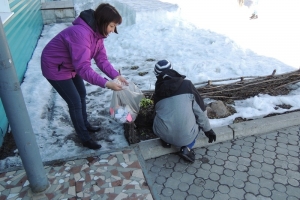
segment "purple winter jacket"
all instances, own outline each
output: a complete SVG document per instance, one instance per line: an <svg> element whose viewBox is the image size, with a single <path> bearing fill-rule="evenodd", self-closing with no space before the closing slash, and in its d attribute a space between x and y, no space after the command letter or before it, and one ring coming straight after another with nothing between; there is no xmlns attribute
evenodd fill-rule
<svg viewBox="0 0 300 200"><path fill-rule="evenodd" d="M97 85L104 88L106 83L108 80L102 77L91 68L91 59L94 59L99 69L106 74L109 78L113 79L119 75L119 74L110 63L107 58L106 51L104 45L104 37L100 34L94 31L95 29L93 25L86 23L94 23L93 14L93 10L88 10L84 11L85 15L79 15L84 17L83 18L79 17L74 20L73 25L63 30L50 41L45 47L42 53L41 60L41 66L44 77L51 80L65 80L73 78L77 74L86 81L94 85Z"/></svg>

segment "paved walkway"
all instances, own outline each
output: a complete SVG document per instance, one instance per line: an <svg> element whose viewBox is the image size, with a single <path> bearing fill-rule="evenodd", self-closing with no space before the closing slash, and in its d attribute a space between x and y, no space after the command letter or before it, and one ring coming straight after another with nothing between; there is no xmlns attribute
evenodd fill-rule
<svg viewBox="0 0 300 200"><path fill-rule="evenodd" d="M242 200L240 199L253 200L261 199L268 200L300 200L300 191L299 187L300 179L300 166L299 162L300 158L299 147L300 131L298 125L288 128L265 134L247 137L212 145L206 148L199 148L195 149L196 157L197 161L191 165L187 163L175 154L170 154L156 158L147 160L146 165L153 182L153 188L157 194L157 199L168 200L180 200L184 199L189 200L205 199L224 200Z"/></svg>
<svg viewBox="0 0 300 200"><path fill-rule="evenodd" d="M298 125L258 135L252 135L238 139L230 140L204 147L195 148L196 162L192 164L186 162L173 152L155 158L144 160L139 144L113 153L109 153L83 159L57 163L45 167L50 184L49 188L44 193L32 195L29 185L24 170L12 171L0 174L0 200L9 199L13 200L20 199L104 199L112 200L117 199L137 199L188 200L207 199L238 200L242 199L296 200L300 199L299 185L300 181L300 125Z"/></svg>

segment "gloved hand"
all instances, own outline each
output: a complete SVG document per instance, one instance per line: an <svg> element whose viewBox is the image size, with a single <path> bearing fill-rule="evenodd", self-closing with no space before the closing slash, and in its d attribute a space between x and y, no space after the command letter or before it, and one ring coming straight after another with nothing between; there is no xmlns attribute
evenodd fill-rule
<svg viewBox="0 0 300 200"><path fill-rule="evenodd" d="M216 141L216 134L215 133L212 129L206 132L204 132L207 138L208 136L209 140L208 142L211 143L214 141Z"/></svg>

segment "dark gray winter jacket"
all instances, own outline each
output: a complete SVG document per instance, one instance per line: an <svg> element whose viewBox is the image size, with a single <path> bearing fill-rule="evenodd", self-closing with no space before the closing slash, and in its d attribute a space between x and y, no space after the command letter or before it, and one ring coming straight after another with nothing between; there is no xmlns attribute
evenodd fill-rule
<svg viewBox="0 0 300 200"><path fill-rule="evenodd" d="M158 78L155 85L154 101L155 107L155 116L153 126L153 130L156 135L166 142L179 147L189 145L196 137L201 129L208 132L211 128L206 112L206 108L202 99L198 92L190 80L185 80L185 76L181 75L174 70L170 69L162 72Z"/></svg>

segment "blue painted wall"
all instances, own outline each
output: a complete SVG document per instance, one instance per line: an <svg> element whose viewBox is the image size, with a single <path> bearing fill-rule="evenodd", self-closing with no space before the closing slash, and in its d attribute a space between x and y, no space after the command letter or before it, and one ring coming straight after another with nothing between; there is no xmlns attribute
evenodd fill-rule
<svg viewBox="0 0 300 200"><path fill-rule="evenodd" d="M27 64L30 60L32 56L34 50L41 34L43 26L43 22L41 10L40 11L41 4L40 0L9 0L10 10L15 13L4 25L4 29L9 47L20 83L22 83L23 77L27 68ZM7 131L8 123L4 110L3 106L0 100L0 145L2 147L3 139Z"/></svg>

